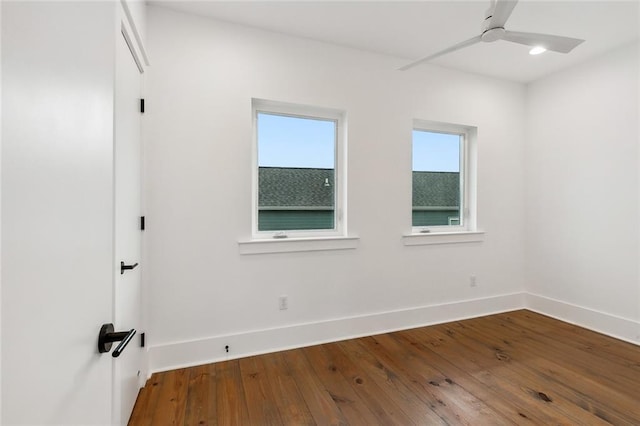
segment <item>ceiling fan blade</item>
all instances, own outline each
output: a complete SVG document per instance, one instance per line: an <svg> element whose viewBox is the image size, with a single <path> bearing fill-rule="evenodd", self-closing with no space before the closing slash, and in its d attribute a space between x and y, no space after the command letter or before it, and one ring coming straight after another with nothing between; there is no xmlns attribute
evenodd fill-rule
<svg viewBox="0 0 640 426"><path fill-rule="evenodd" d="M477 43L481 41L481 36L477 36L459 43L452 46L446 49L426 57L422 58L400 68L398 70L404 71L416 66L424 62L434 59L438 57L446 54L463 48Z"/></svg>
<svg viewBox="0 0 640 426"><path fill-rule="evenodd" d="M519 0L497 0L492 15L486 28L490 29L493 28L499 28L503 27L510 16L518 1Z"/></svg>
<svg viewBox="0 0 640 426"><path fill-rule="evenodd" d="M502 39L508 41L531 46L540 46L552 51L563 53L568 53L585 40L560 36L512 31L505 31L504 35Z"/></svg>

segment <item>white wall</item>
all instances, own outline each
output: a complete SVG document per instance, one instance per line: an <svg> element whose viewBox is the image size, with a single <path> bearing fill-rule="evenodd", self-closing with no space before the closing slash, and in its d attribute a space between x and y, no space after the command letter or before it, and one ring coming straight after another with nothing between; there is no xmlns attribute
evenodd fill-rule
<svg viewBox="0 0 640 426"><path fill-rule="evenodd" d="M147 276L151 370L224 358L223 344L232 342L230 357L359 334L520 307L521 299L500 296L522 293L524 280L523 158L525 86L434 67L406 72L396 71L402 60L242 27L150 6L147 39L152 68L147 80L146 147ZM361 237L356 250L240 256L237 241L251 236L251 97L345 109L348 115L348 204L350 233ZM478 224L487 233L482 243L405 247L400 236L411 229L411 119L416 118L479 126ZM289 310L279 312L277 298L283 294L289 295ZM469 287L469 275L478 277L478 288Z"/></svg>
<svg viewBox="0 0 640 426"><path fill-rule="evenodd" d="M640 342L640 285L638 269L640 235L639 196L639 86L638 43L622 47L581 65L531 84L528 90L526 169L526 287L531 307L633 341Z"/></svg>

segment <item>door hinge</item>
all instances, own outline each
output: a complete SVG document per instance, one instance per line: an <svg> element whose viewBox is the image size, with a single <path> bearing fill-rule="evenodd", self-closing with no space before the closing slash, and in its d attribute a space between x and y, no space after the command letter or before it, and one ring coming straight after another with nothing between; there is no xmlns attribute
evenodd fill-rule
<svg viewBox="0 0 640 426"><path fill-rule="evenodd" d="M140 334L140 345L141 347L145 347L145 334L144 332Z"/></svg>
<svg viewBox="0 0 640 426"><path fill-rule="evenodd" d="M140 100L140 112L143 113L145 112L145 100L146 99L142 98Z"/></svg>
<svg viewBox="0 0 640 426"><path fill-rule="evenodd" d="M140 230L143 231L145 230L145 216L141 216L140 219Z"/></svg>

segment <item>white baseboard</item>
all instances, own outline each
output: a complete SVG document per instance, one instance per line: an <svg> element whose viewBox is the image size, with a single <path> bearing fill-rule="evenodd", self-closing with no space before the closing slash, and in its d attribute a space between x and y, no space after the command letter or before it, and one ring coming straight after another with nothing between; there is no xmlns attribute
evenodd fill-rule
<svg viewBox="0 0 640 426"><path fill-rule="evenodd" d="M197 340L158 345L149 347L149 374L162 371L290 349L401 330L521 309L525 307L525 293L516 293L485 298L371 314L312 323L298 324L284 327L250 331L231 335L218 336ZM229 352L224 351L228 344Z"/></svg>
<svg viewBox="0 0 640 426"><path fill-rule="evenodd" d="M640 321L624 318L606 313L579 306L542 296L529 293L525 293L525 307L530 310L536 312L610 336L621 340L640 345Z"/></svg>
<svg viewBox="0 0 640 426"><path fill-rule="evenodd" d="M378 313L282 327L251 331L202 339L151 346L148 352L149 374L157 372L296 348L407 329L521 309L527 309L635 344L640 346L640 322L530 293L515 293L505 295ZM229 353L225 352L225 346L229 346Z"/></svg>

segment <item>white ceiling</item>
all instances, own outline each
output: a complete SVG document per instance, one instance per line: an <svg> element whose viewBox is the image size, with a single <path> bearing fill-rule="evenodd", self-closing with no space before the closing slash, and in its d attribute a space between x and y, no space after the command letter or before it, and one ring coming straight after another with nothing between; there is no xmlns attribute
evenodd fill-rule
<svg viewBox="0 0 640 426"><path fill-rule="evenodd" d="M149 0L151 4L240 24L403 58L408 62L423 57L480 34L479 30L490 1L268 1L179 1ZM554 34L587 40L568 54L549 52L536 56L529 55L527 46L502 41L478 44L433 60L431 64L521 82L529 82L639 38L640 16L640 0L622 1L552 1L520 0L505 27L509 30ZM422 65L405 72L420 72Z"/></svg>

